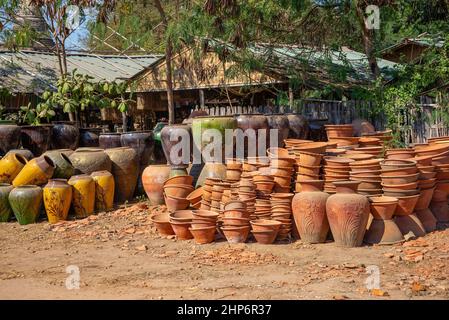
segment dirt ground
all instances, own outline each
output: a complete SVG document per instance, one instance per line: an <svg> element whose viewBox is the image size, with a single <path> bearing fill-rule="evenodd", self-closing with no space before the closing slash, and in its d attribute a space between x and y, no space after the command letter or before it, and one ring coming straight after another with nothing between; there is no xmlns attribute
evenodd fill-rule
<svg viewBox="0 0 449 320"><path fill-rule="evenodd" d="M300 241L261 245L254 242L240 245L230 245L223 240L207 245L196 245L193 241L181 241L159 237L149 219L150 211L158 211L164 208L146 208L141 203L126 208L80 220L51 225L44 221L33 225L21 226L14 222L0 224L0 299L449 299L449 229L437 231L422 238L393 246L366 246L358 248L340 248L331 243L307 245ZM69 270L79 270L80 289L67 289L67 278L74 279ZM374 283L377 278L381 289L369 290L366 283Z"/></svg>

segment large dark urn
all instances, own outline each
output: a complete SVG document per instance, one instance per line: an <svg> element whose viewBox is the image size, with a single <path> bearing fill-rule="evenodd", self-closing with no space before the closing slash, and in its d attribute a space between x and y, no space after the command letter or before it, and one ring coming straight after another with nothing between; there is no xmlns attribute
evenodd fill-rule
<svg viewBox="0 0 449 320"><path fill-rule="evenodd" d="M168 164L173 168L187 168L189 164L191 157L193 145L192 136L192 131L190 125L180 124L170 125L164 127L161 131L161 141L163 150ZM173 159L170 156L173 150L173 154ZM183 145L179 144L182 140ZM188 152L188 154L184 154L183 152ZM179 151L174 151L174 148ZM173 137L173 142L171 137Z"/></svg>
<svg viewBox="0 0 449 320"><path fill-rule="evenodd" d="M237 123L237 127L245 132L246 130L250 129L254 130L256 139L256 146L251 146L252 142L248 139L250 138L245 136L245 153L244 151L245 156L249 156L248 152L250 149L250 147L255 147L257 151L259 144L263 142L258 140L264 138L266 144L269 140L269 126L268 121L265 115L256 115L258 114L251 115L247 115L240 115L236 117ZM269 147L265 146L264 151ZM256 156L254 153L252 156ZM266 155L264 153L262 156Z"/></svg>
<svg viewBox="0 0 449 320"><path fill-rule="evenodd" d="M270 129L277 129L278 131L278 137L277 146L279 147L283 147L284 145L284 140L288 138L289 136L290 127L289 124L289 120L287 116L279 114L273 114L269 115L266 115L266 116L268 123ZM270 141L269 139L270 146L275 143Z"/></svg>
<svg viewBox="0 0 449 320"><path fill-rule="evenodd" d="M0 121L0 155L2 156L6 154L10 150L18 148L20 141L20 134L21 128L12 122L4 121Z"/></svg>
<svg viewBox="0 0 449 320"><path fill-rule="evenodd" d="M108 149L121 147L121 133L116 133L108 132L106 133L101 133L99 136L99 147L103 149Z"/></svg>
<svg viewBox="0 0 449 320"><path fill-rule="evenodd" d="M21 127L21 133L20 137L23 148L32 151L33 155L37 157L41 155L45 152L50 148L51 140L52 125L40 125L34 126L29 125Z"/></svg>
<svg viewBox="0 0 449 320"><path fill-rule="evenodd" d="M79 141L79 129L75 126L73 122L66 122L60 121L62 122L53 122L52 135L51 139L52 149L69 149L74 150L78 147Z"/></svg>
<svg viewBox="0 0 449 320"><path fill-rule="evenodd" d="M79 135L80 133L79 140L79 146L82 147L99 147L99 136L102 130L99 128L79 128Z"/></svg>
<svg viewBox="0 0 449 320"><path fill-rule="evenodd" d="M290 130L289 133L289 138L303 139L307 139L308 138L309 130L309 125L307 119L303 116L299 114L287 114L287 116L289 123Z"/></svg>

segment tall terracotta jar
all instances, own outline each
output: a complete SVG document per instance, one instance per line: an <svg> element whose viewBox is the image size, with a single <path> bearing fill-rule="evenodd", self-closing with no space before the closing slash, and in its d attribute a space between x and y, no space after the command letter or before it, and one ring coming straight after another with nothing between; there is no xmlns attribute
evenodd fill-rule
<svg viewBox="0 0 449 320"><path fill-rule="evenodd" d="M126 147L107 149L105 151L111 159L112 165L112 173L115 179L115 197L114 195L115 202L120 203L131 200L133 196L136 186L139 172L138 167L138 161L137 154L134 149Z"/></svg>
<svg viewBox="0 0 449 320"><path fill-rule="evenodd" d="M306 118L303 116L299 114L287 114L287 119L288 117L290 131L289 132L289 138L303 139L307 139L309 134L309 124Z"/></svg>
<svg viewBox="0 0 449 320"><path fill-rule="evenodd" d="M29 150L25 149L12 149L6 154L9 155L10 153L14 153L19 154L24 157L28 161L34 158L34 157L33 153Z"/></svg>
<svg viewBox="0 0 449 320"><path fill-rule="evenodd" d="M212 163L206 163L203 168L200 175L197 180L196 187L203 186L204 183L207 178L217 178L222 180L226 179L226 171L227 169L225 164L219 163L214 163L210 162Z"/></svg>
<svg viewBox="0 0 449 320"><path fill-rule="evenodd" d="M108 132L106 133L100 133L99 138L99 147L103 149L105 149L121 147L121 133L116 133Z"/></svg>
<svg viewBox="0 0 449 320"><path fill-rule="evenodd" d="M285 146L284 145L284 140L288 138L290 129L289 124L289 120L287 116L286 115L278 114L272 114L270 115L266 115L269 127L269 129L277 129L278 131L278 136L277 145L275 146L281 147ZM274 146L274 141L269 140L269 146Z"/></svg>
<svg viewBox="0 0 449 320"><path fill-rule="evenodd" d="M55 166L55 169L53 174L53 178L58 179L69 179L75 173L75 169L69 158L73 151L69 149L56 149L58 150L53 150L45 152L44 155L48 156L53 162Z"/></svg>
<svg viewBox="0 0 449 320"><path fill-rule="evenodd" d="M95 192L95 211L107 211L112 209L114 200L115 184L114 177L110 172L106 171L99 171L91 173L91 176L95 182L96 191Z"/></svg>
<svg viewBox="0 0 449 320"><path fill-rule="evenodd" d="M370 213L370 205L367 197L356 193L360 181L343 181L334 183L337 193L329 197L326 204L326 210L329 223L332 234L337 245L348 247L356 247L362 244Z"/></svg>
<svg viewBox="0 0 449 320"><path fill-rule="evenodd" d="M53 149L69 149L74 150L78 147L79 143L79 129L75 126L73 122L57 121L59 122L53 122L51 137L51 144Z"/></svg>
<svg viewBox="0 0 449 320"><path fill-rule="evenodd" d="M163 190L164 181L169 178L170 170L170 165L151 165L146 167L142 174L142 178L143 186L148 197L152 205L160 205L164 203Z"/></svg>
<svg viewBox="0 0 449 320"><path fill-rule="evenodd" d="M68 184L66 179L50 179L43 189L43 197L45 210L48 218L49 223L56 223L62 220L67 220L68 215L72 199L72 187Z"/></svg>
<svg viewBox="0 0 449 320"><path fill-rule="evenodd" d="M12 185L4 183L0 183L0 222L8 222L12 214L12 210L10 206L8 198L10 193L13 189Z"/></svg>
<svg viewBox="0 0 449 320"><path fill-rule="evenodd" d="M96 171L107 171L111 172L112 168L112 164L109 156L105 153L103 149L89 148L80 148L70 155L69 159L74 167L76 172L77 173L90 174Z"/></svg>
<svg viewBox="0 0 449 320"><path fill-rule="evenodd" d="M189 125L179 124L174 125L168 125L163 128L160 133L162 146L166 160L173 167L187 168L191 158L192 150L192 130ZM171 157L172 152L173 151L173 156ZM174 141L170 138L173 137ZM176 152L173 150L178 150ZM176 141L176 137L178 138Z"/></svg>
<svg viewBox="0 0 449 320"><path fill-rule="evenodd" d="M68 182L68 184L72 186L72 208L77 218L84 218L88 216L93 214L95 205L95 183L92 177L88 175L82 174L83 175L72 176Z"/></svg>
<svg viewBox="0 0 449 320"><path fill-rule="evenodd" d="M16 187L23 185L42 185L46 183L52 176L55 170L55 166L52 160L48 156L43 155L28 162L23 168L13 181L13 186Z"/></svg>
<svg viewBox="0 0 449 320"><path fill-rule="evenodd" d="M39 125L35 126L21 126L21 135L20 137L23 148L30 150L36 157L41 155L50 148L51 139L51 135L52 125Z"/></svg>
<svg viewBox="0 0 449 320"><path fill-rule="evenodd" d="M329 229L329 223L326 214L326 203L329 196L327 193L322 191L324 183L322 180L310 180L301 182L302 191L294 196L292 204L293 217L298 231L302 241L309 243L325 243Z"/></svg>
<svg viewBox="0 0 449 320"><path fill-rule="evenodd" d="M101 132L101 128L79 128L79 146L82 147L99 147L99 136Z"/></svg>
<svg viewBox="0 0 449 320"><path fill-rule="evenodd" d="M21 131L20 127L16 125L12 122L2 121L0 124L0 155L4 155L9 151L13 149L17 149L19 145L20 141L20 131Z"/></svg>
<svg viewBox="0 0 449 320"><path fill-rule="evenodd" d="M42 190L40 187L33 185L24 185L15 188L10 192L9 197L9 202L16 218L20 225L24 225L36 222L39 214L42 202Z"/></svg>
<svg viewBox="0 0 449 320"><path fill-rule="evenodd" d="M26 164L27 160L22 156L18 154L13 153L9 153L0 160L0 183L11 183L20 172Z"/></svg>

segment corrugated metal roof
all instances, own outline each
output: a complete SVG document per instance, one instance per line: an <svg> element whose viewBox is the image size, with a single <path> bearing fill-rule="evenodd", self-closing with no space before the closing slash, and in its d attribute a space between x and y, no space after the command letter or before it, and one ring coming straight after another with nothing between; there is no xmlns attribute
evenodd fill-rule
<svg viewBox="0 0 449 320"><path fill-rule="evenodd" d="M51 53L32 51L0 51L0 86L8 88L11 92L38 93L50 88L55 84L59 76L59 69L57 56ZM150 66L163 57L159 55L121 56L113 55L101 55L82 53L69 53L67 56L67 62L68 72L72 72L75 68L81 73L90 75L96 80L108 80L108 81L128 79Z"/></svg>

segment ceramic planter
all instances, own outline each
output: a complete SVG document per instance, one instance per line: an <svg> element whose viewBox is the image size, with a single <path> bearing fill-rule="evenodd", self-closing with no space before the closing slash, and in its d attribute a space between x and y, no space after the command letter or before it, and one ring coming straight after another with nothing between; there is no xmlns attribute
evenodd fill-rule
<svg viewBox="0 0 449 320"><path fill-rule="evenodd" d="M112 173L115 179L115 193L114 198L115 202L120 203L131 200L133 197L136 186L139 173L137 153L134 149L126 147L119 148L105 149L105 151L111 160L112 164Z"/></svg>
<svg viewBox="0 0 449 320"><path fill-rule="evenodd" d="M337 193L329 197L326 204L326 210L329 223L332 234L337 245L348 247L352 247L361 246L366 229L370 212L370 206L367 196L356 194L357 188L359 182L355 181L343 181L341 182L334 182Z"/></svg>
<svg viewBox="0 0 449 320"><path fill-rule="evenodd" d="M20 137L22 146L26 149L30 150L35 156L39 156L48 150L50 146L51 138L52 125L40 125L36 126L21 126L21 133Z"/></svg>
<svg viewBox="0 0 449 320"><path fill-rule="evenodd" d="M17 149L19 145L20 141L20 136L21 128L13 123L0 123L0 155L4 155L5 154L9 151L13 149Z"/></svg>
<svg viewBox="0 0 449 320"><path fill-rule="evenodd" d="M82 147L99 147L99 136L101 132L101 128L79 128L79 146Z"/></svg>
<svg viewBox="0 0 449 320"><path fill-rule="evenodd" d="M42 190L40 187L31 185L26 185L17 187L12 190L9 195L9 202L16 218L20 225L24 225L36 222L39 214L42 201Z"/></svg>
<svg viewBox="0 0 449 320"><path fill-rule="evenodd" d="M275 230L263 231L258 231L252 230L251 232L258 243L263 244L272 244L275 240L279 231Z"/></svg>
<svg viewBox="0 0 449 320"><path fill-rule="evenodd" d="M10 206L8 198L10 193L13 189L12 185L4 183L0 183L0 222L8 222L12 214L12 210Z"/></svg>
<svg viewBox="0 0 449 320"><path fill-rule="evenodd" d="M79 143L79 131L77 127L71 122L64 122L53 122L53 125L51 133L51 144L53 149L69 149L74 150L78 147Z"/></svg>
<svg viewBox="0 0 449 320"><path fill-rule="evenodd" d="M48 218L49 223L56 223L60 221L67 220L68 215L72 199L72 188L65 179L51 179L43 189L43 197L45 210Z"/></svg>
<svg viewBox="0 0 449 320"><path fill-rule="evenodd" d="M250 231L250 226L230 227L232 226L223 226L221 229L227 241L232 244L238 243L242 243L246 242L247 239Z"/></svg>
<svg viewBox="0 0 449 320"><path fill-rule="evenodd" d="M290 128L289 124L289 120L287 116L280 114L273 114L269 115L266 115L267 120L269 129L277 129L278 131L276 146L278 146L282 147L284 144L284 140L289 138L289 134ZM271 139L269 139L269 145L266 147L273 146L274 146L275 141L271 141Z"/></svg>
<svg viewBox="0 0 449 320"><path fill-rule="evenodd" d="M13 181L13 186L16 187L23 185L41 185L46 184L48 180L52 177L55 169L55 166L52 160L44 155L33 159L27 163Z"/></svg>
<svg viewBox="0 0 449 320"><path fill-rule="evenodd" d="M68 179L75 174L75 169L69 158L69 156L74 152L69 149L61 149L48 151L43 154L47 156L54 162L55 168L53 175L53 178L58 179Z"/></svg>
<svg viewBox="0 0 449 320"><path fill-rule="evenodd" d="M72 208L77 218L84 218L88 216L93 214L95 205L95 183L92 177L83 174L71 177L67 184L72 185Z"/></svg>
<svg viewBox="0 0 449 320"><path fill-rule="evenodd" d="M307 139L309 134L309 124L306 118L303 116L299 114L287 114L287 116L289 123L289 138L303 139Z"/></svg>
<svg viewBox="0 0 449 320"><path fill-rule="evenodd" d="M214 163L210 162L212 163L206 163L203 168L200 175L197 180L196 187L203 186L207 178L216 178L222 180L226 179L226 165L225 165L221 163Z"/></svg>
<svg viewBox="0 0 449 320"><path fill-rule="evenodd" d="M165 214L157 214L151 217L151 221L155 226L161 236L168 236L173 235L175 234L173 229L169 221L169 217L168 215L164 213Z"/></svg>
<svg viewBox="0 0 449 320"><path fill-rule="evenodd" d="M203 244L212 243L215 239L216 227L215 225L213 226L197 227L193 227L189 228L189 230L192 234L196 243L199 244Z"/></svg>
<svg viewBox="0 0 449 320"><path fill-rule="evenodd" d="M96 171L107 171L111 172L112 168L112 164L110 159L108 155L101 149L91 149L88 148L84 149L78 149L73 153L69 157L69 158L77 173L90 174Z"/></svg>
<svg viewBox="0 0 449 320"><path fill-rule="evenodd" d="M27 160L22 156L18 154L13 153L9 153L0 160L0 183L11 183L20 172L26 164Z"/></svg>
<svg viewBox="0 0 449 320"><path fill-rule="evenodd" d="M179 125L168 125L163 128L160 133L162 146L164 153L168 163L172 166L186 168L190 162L192 151L192 131L190 125L177 124ZM170 140L173 136L174 141ZM172 150L175 150L172 154Z"/></svg>
<svg viewBox="0 0 449 320"><path fill-rule="evenodd" d="M302 191L294 196L292 204L292 210L296 226L302 240L307 243L325 243L329 229L329 223L326 214L326 204L329 194L322 191L324 181L318 180L309 180L301 183Z"/></svg>
<svg viewBox="0 0 449 320"><path fill-rule="evenodd" d="M121 147L121 133L114 133L109 132L105 133L100 133L99 138L99 146L100 148L105 149L116 148Z"/></svg>
<svg viewBox="0 0 449 320"><path fill-rule="evenodd" d="M12 149L5 155L9 155L11 153L15 153L20 155L24 157L28 161L35 157L34 156L31 151L30 151L26 149Z"/></svg>
<svg viewBox="0 0 449 320"><path fill-rule="evenodd" d="M113 176L110 172L106 171L98 171L92 173L91 176L95 182L95 209L98 213L98 211L107 211L113 209L114 196L115 188L115 181Z"/></svg>
<svg viewBox="0 0 449 320"><path fill-rule="evenodd" d="M170 170L170 166L166 165L151 165L146 167L142 174L142 181L144 189L152 205L160 205L164 203L163 194L163 187L165 180L169 179Z"/></svg>

